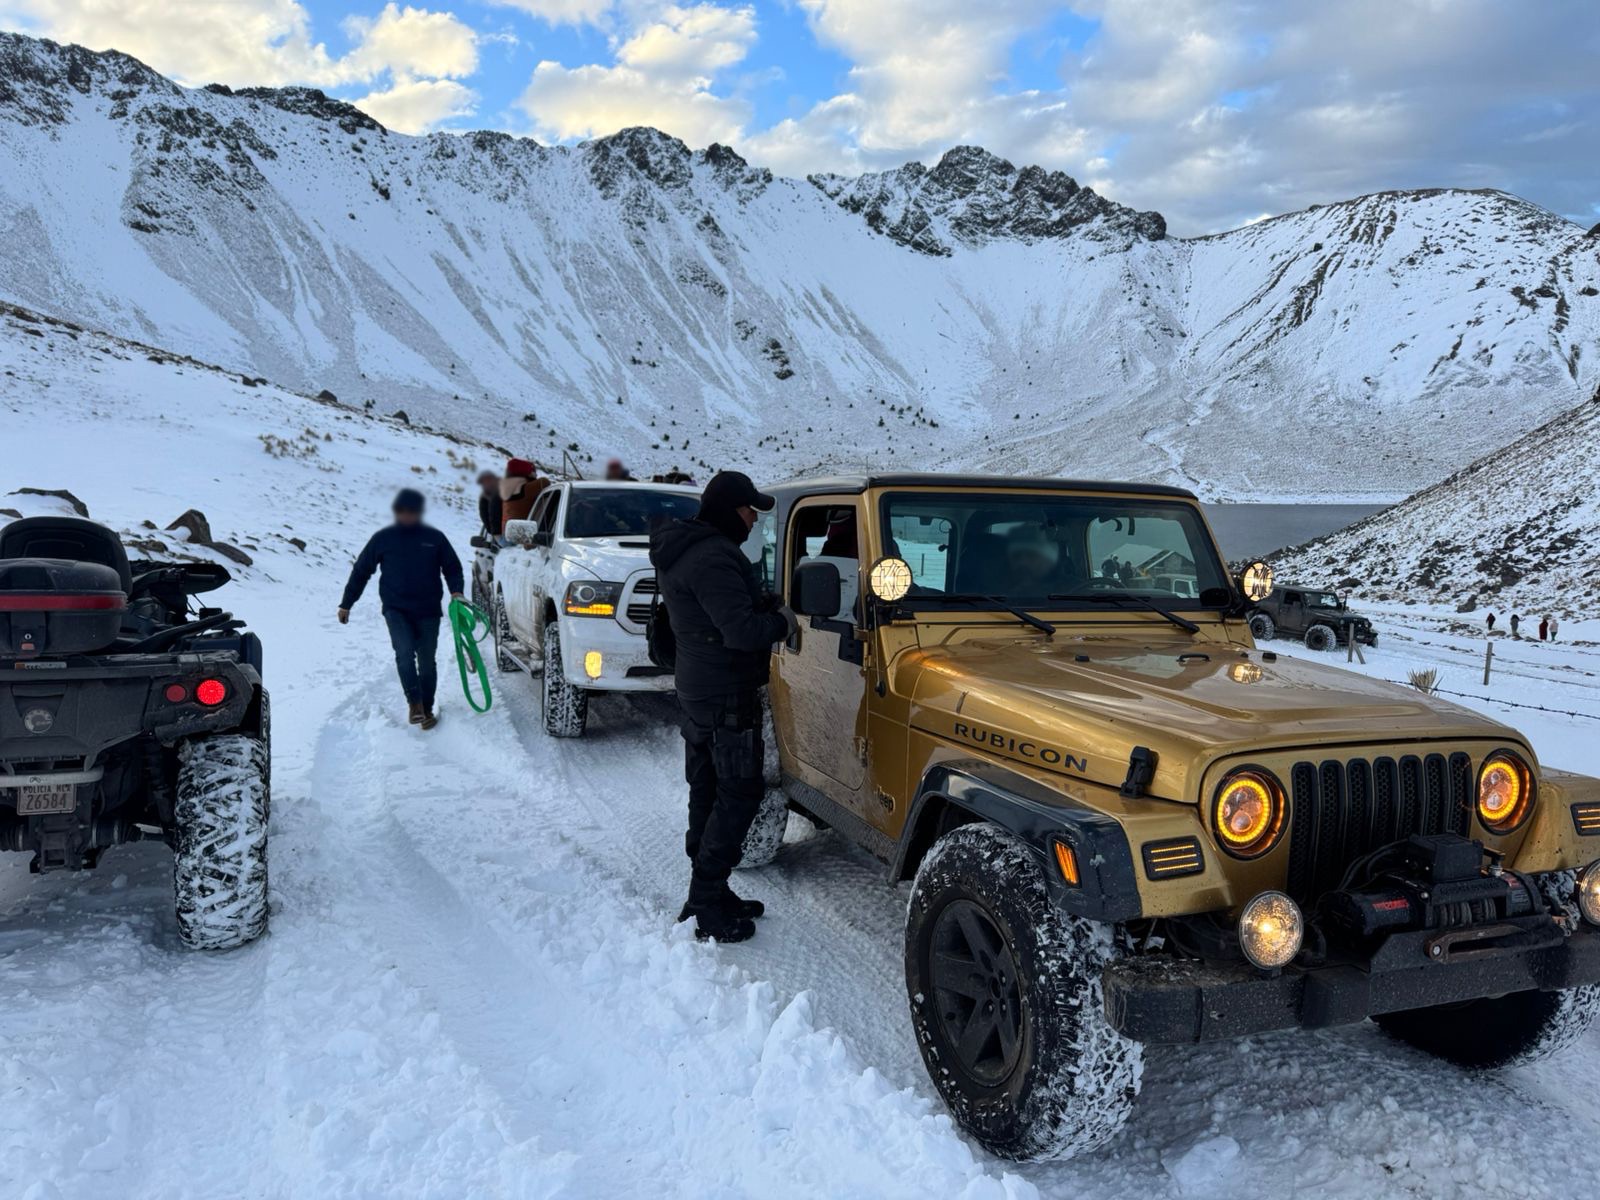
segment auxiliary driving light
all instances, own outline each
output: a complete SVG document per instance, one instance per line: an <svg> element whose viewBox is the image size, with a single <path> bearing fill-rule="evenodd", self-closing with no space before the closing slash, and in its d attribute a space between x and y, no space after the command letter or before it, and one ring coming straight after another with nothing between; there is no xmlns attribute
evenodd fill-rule
<svg viewBox="0 0 1600 1200"><path fill-rule="evenodd" d="M584 655L583 664L586 675L592 680L600 678L603 668L602 652L595 650L590 650Z"/></svg>
<svg viewBox="0 0 1600 1200"><path fill-rule="evenodd" d="M1264 891L1247 903L1241 913L1238 926L1239 942L1245 956L1255 966L1264 970L1276 970L1288 965L1300 951L1304 935L1304 919L1299 906L1287 895L1278 891Z"/></svg>
<svg viewBox="0 0 1600 1200"><path fill-rule="evenodd" d="M1253 602L1264 600L1272 591L1273 581L1273 571L1265 561L1257 560L1247 565L1239 578L1241 589L1247 599Z"/></svg>
<svg viewBox="0 0 1600 1200"><path fill-rule="evenodd" d="M1578 903L1583 916L1590 924L1600 925L1600 860L1587 867L1580 877L1578 887Z"/></svg>
<svg viewBox="0 0 1600 1200"><path fill-rule="evenodd" d="M893 603L903 598L909 591L912 584L912 573L908 563L899 558L890 556L879 559L871 568L869 574L869 585L873 594L878 600Z"/></svg>

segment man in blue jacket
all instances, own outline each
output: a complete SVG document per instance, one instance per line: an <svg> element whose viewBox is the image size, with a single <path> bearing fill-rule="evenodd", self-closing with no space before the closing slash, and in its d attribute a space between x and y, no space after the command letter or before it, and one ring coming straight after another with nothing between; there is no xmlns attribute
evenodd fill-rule
<svg viewBox="0 0 1600 1200"><path fill-rule="evenodd" d="M393 503L394 523L373 535L356 560L337 613L342 625L376 569L381 568L379 590L382 612L389 629L400 681L409 703L409 721L428 731L438 722L433 710L437 682L436 653L441 617L441 575L453 599L461 597L464 585L462 565L446 537L422 521L424 498L419 491L401 488Z"/></svg>

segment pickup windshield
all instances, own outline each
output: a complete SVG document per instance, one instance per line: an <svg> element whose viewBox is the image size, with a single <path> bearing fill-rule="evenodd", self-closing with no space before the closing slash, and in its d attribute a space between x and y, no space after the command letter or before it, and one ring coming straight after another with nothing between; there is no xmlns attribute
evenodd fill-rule
<svg viewBox="0 0 1600 1200"><path fill-rule="evenodd" d="M1202 609L1201 593L1227 587L1226 571L1195 506L1181 501L1017 492L956 492L944 494L890 493L881 501L887 548L910 564L914 585L904 604L933 606L984 596L1027 610L1059 611L1084 607L1122 608L1134 597L1144 607Z"/></svg>
<svg viewBox="0 0 1600 1200"><path fill-rule="evenodd" d="M700 500L696 495L652 490L646 487L628 486L613 488L574 488L569 499L563 535L568 539L634 537L647 538L657 524L667 520L692 518L698 510Z"/></svg>

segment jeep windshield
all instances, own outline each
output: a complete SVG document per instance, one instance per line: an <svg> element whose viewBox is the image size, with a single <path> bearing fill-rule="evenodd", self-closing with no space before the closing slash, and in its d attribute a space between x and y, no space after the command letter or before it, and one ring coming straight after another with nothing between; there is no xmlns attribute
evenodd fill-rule
<svg viewBox="0 0 1600 1200"><path fill-rule="evenodd" d="M667 520L692 518L698 510L700 498L691 494L657 491L642 487L630 486L613 488L573 488L566 516L564 536L569 539L634 537L647 538L656 525Z"/></svg>
<svg viewBox="0 0 1600 1200"><path fill-rule="evenodd" d="M913 586L903 605L972 607L975 599L986 598L1025 610L1067 611L1085 608L1125 609L1131 597L1144 607L1200 609L1224 603L1212 589L1227 589L1226 570L1194 505L1154 499L1012 492L954 492L943 494L890 493L883 498L881 514L888 552L904 559L911 567Z"/></svg>

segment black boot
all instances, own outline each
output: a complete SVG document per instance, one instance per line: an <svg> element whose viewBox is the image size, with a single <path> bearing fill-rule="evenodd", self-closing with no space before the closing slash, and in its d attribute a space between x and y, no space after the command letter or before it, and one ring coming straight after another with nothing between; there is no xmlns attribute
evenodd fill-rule
<svg viewBox="0 0 1600 1200"><path fill-rule="evenodd" d="M697 939L731 943L744 941L754 935L755 927L751 917L730 910L725 906L724 897L733 895L725 879L710 879L695 874L691 879L688 898L678 917L680 922L694 917Z"/></svg>
<svg viewBox="0 0 1600 1200"><path fill-rule="evenodd" d="M758 900L743 899L733 892L731 888L725 884L723 888L722 903L724 911L734 917L752 920L761 918L765 911L764 904Z"/></svg>

